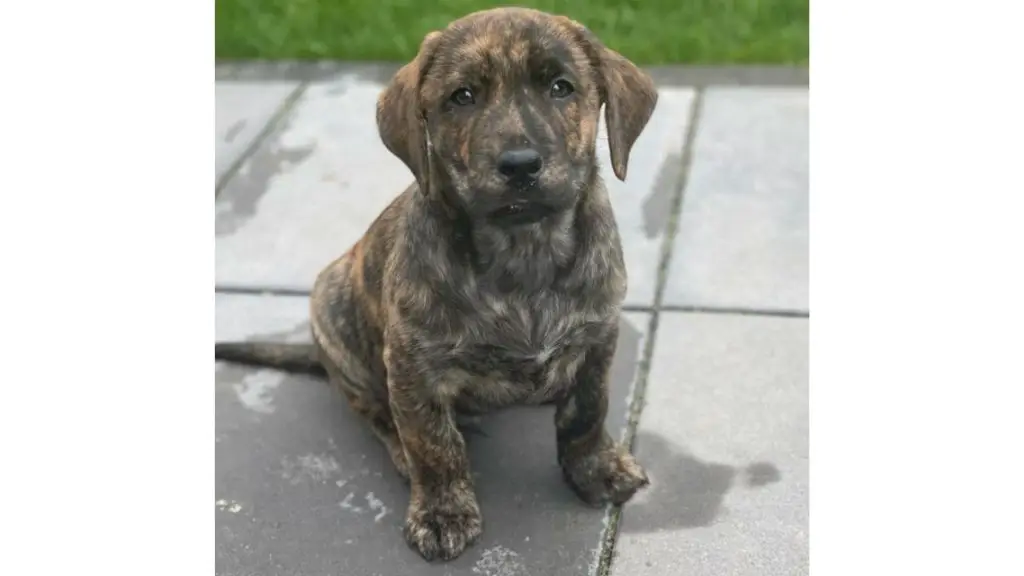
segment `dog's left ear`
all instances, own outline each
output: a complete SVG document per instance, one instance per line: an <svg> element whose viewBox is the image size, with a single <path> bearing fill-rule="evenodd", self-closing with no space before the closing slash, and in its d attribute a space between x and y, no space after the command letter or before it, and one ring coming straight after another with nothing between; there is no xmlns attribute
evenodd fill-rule
<svg viewBox="0 0 1024 576"><path fill-rule="evenodd" d="M598 74L602 102L605 107L605 117L609 140L609 148L613 170L618 179L625 180L631 148L647 124L657 104L658 94L651 77L619 53L607 47L590 31L580 23L567 19L576 30Z"/></svg>
<svg viewBox="0 0 1024 576"><path fill-rule="evenodd" d="M429 169L429 154L425 121L421 104L419 91L422 77L431 60L441 34L435 31L426 35L422 42L417 56L398 71L378 98L376 114L379 136L387 149L405 163L416 179L421 191L426 194L430 180Z"/></svg>

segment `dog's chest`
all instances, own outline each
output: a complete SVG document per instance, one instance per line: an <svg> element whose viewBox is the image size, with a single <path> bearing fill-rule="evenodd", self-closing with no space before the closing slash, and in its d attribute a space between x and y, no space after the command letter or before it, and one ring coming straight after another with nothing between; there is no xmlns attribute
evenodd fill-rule
<svg viewBox="0 0 1024 576"><path fill-rule="evenodd" d="M528 299L481 297L475 307L478 313L451 351L453 374L460 379L464 407L483 409L520 402L537 402L550 399L570 382L583 359L585 348L594 341L597 325L584 308L564 296L541 293Z"/></svg>

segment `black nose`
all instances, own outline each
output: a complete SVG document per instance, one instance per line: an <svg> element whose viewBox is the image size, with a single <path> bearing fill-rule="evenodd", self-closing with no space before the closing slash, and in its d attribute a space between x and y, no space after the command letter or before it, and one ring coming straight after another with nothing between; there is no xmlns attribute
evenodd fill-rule
<svg viewBox="0 0 1024 576"><path fill-rule="evenodd" d="M542 160L540 154L534 149L526 148L522 149L508 150L501 153L498 158L498 169L500 173L509 178L535 177L541 171L542 165Z"/></svg>

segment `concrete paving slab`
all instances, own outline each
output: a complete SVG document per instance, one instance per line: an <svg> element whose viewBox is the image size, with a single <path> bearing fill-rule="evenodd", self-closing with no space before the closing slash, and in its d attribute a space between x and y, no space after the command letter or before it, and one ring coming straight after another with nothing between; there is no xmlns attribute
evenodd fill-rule
<svg viewBox="0 0 1024 576"><path fill-rule="evenodd" d="M269 287L297 290L309 289L320 270L357 240L385 206L414 179L406 167L385 149L377 134L374 103L384 83L379 74L348 72L330 81L310 84L280 127L241 168L217 198L216 283L223 285ZM652 305L660 250L668 216L667 210L679 175L680 159L694 90L686 88L666 88L653 119L633 150L627 183L620 183L610 171L606 140L600 141L600 160L621 228L631 282L627 304Z"/></svg>
<svg viewBox="0 0 1024 576"><path fill-rule="evenodd" d="M403 163L388 152L376 134L375 107L381 84L352 75L330 83L310 85L275 132L269 135L218 196L216 204L216 280L218 284L309 289L321 269L348 249L395 196L413 180Z"/></svg>
<svg viewBox="0 0 1024 576"><path fill-rule="evenodd" d="M808 90L804 88L711 88L706 91L693 152L693 157L663 302L667 305L808 311Z"/></svg>
<svg viewBox="0 0 1024 576"><path fill-rule="evenodd" d="M653 306L663 241L670 218L673 198L678 191L682 170L682 158L691 109L695 100L695 91L687 88L660 88L657 107L645 130L637 141L631 153L626 182L619 181L611 170L606 128L603 116L599 127L598 150L603 179L607 185L622 238L629 283L626 303L630 305Z"/></svg>
<svg viewBox="0 0 1024 576"><path fill-rule="evenodd" d="M624 507L611 572L612 576L794 576L808 573L808 319L794 318L666 313L661 316L635 447L639 459L647 464L652 486Z"/></svg>
<svg viewBox="0 0 1024 576"><path fill-rule="evenodd" d="M336 392L317 379L217 363L216 368L216 574L222 575L360 575L575 576L591 574L596 565L605 512L582 505L564 484L555 459L552 407L513 409L485 417L467 437L485 524L482 540L450 564L427 564L405 544L400 533L409 491L394 471L384 449ZM307 299L300 297L217 295L216 325L217 339L262 338L308 341ZM630 314L624 319L618 357L615 362L609 432L619 435L625 425L627 407L648 324L648 315Z"/></svg>
<svg viewBox="0 0 1024 576"><path fill-rule="evenodd" d="M300 85L297 81L275 80L277 81L229 82L216 82L215 90L216 181L219 182L225 173L250 146L285 101Z"/></svg>

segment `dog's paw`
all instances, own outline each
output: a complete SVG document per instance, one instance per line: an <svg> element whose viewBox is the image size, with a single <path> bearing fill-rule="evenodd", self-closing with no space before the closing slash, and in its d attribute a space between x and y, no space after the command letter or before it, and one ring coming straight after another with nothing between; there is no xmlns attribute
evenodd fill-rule
<svg viewBox="0 0 1024 576"><path fill-rule="evenodd" d="M482 532L482 520L479 510L475 505L456 508L435 505L431 506L425 505L409 511L404 530L406 541L427 561L438 559L447 561L456 558L469 546L476 542Z"/></svg>
<svg viewBox="0 0 1024 576"><path fill-rule="evenodd" d="M635 493L650 483L645 471L630 453L620 446L616 446L562 465L563 471L567 481L582 501L594 506L599 506L607 503L622 504L631 499Z"/></svg>

